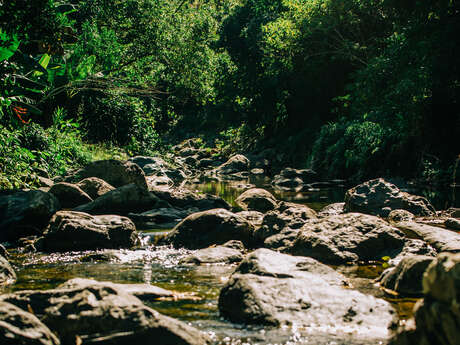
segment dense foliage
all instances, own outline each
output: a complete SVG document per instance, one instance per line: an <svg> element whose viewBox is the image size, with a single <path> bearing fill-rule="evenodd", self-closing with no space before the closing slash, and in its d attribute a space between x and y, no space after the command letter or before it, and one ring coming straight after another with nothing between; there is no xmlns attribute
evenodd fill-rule
<svg viewBox="0 0 460 345"><path fill-rule="evenodd" d="M82 157L76 155L86 150L69 150L56 137L60 127L76 148L95 144L122 147L130 154L151 154L170 141L200 135L227 150L252 150L275 149L285 164L313 167L323 175L361 179L383 174L432 179L451 173L459 153L457 139L460 135L458 55L459 5L450 0L408 1L384 0L205 0L183 1L129 0L119 1L97 0L13 0L0 3L0 141L10 144L2 156L1 179L11 181L1 186L21 185L10 176L23 169L27 177L31 166L45 167L54 175L94 157L90 154ZM53 147L63 147L61 156L55 154ZM28 136L41 145L30 147ZM65 157L53 163L46 157ZM55 113L67 115L56 120Z"/></svg>

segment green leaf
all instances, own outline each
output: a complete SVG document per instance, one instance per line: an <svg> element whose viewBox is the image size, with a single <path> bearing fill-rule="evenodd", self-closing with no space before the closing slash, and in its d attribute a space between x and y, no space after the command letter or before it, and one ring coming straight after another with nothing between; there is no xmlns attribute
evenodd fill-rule
<svg viewBox="0 0 460 345"><path fill-rule="evenodd" d="M17 49L18 49L20 42L17 38L17 35L14 34L11 36L6 33L2 32L1 28L0 30L0 61L6 60L13 56ZM4 42L9 42L11 43L7 46L3 46Z"/></svg>
<svg viewBox="0 0 460 345"><path fill-rule="evenodd" d="M39 64L45 69L47 68L51 58L51 56L45 53L44 55L43 53L43 55L39 61Z"/></svg>

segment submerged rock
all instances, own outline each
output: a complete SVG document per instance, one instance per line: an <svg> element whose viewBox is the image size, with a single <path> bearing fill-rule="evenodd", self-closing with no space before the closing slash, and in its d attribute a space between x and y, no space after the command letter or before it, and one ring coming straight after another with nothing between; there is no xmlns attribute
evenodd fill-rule
<svg viewBox="0 0 460 345"><path fill-rule="evenodd" d="M0 343L3 345L59 345L61 344L59 340L48 327L44 324L34 315L19 308L12 304L0 301Z"/></svg>
<svg viewBox="0 0 460 345"><path fill-rule="evenodd" d="M397 187L381 178L365 182L355 187L348 190L345 195L345 212L358 212L385 217L393 210L399 209L406 210L417 216L424 216L433 215L435 211L432 205L423 197L410 194L402 191Z"/></svg>
<svg viewBox="0 0 460 345"><path fill-rule="evenodd" d="M103 180L99 178L95 177L90 177L84 179L77 183L78 187L89 195L92 199L96 199L101 196L115 189L114 187Z"/></svg>
<svg viewBox="0 0 460 345"><path fill-rule="evenodd" d="M34 191L0 191L0 242L5 241L14 241L22 237L33 235L40 235L43 231L52 215L60 209L60 205L58 200L53 194L36 190Z"/></svg>
<svg viewBox="0 0 460 345"><path fill-rule="evenodd" d="M224 209L214 209L192 214L186 218L175 227L172 232L167 235L164 241L177 247L183 247L191 249L199 249L207 247L214 244L222 244L230 240L239 240L247 246L252 244L254 228L246 219L231 212Z"/></svg>
<svg viewBox="0 0 460 345"><path fill-rule="evenodd" d="M335 264L343 264L349 262L379 260L384 256L395 256L402 248L404 244L404 237L403 233L378 217L356 213L342 214L344 215L331 216L315 220L308 221L301 229L298 233L292 246L288 251L289 252L296 255L312 257L324 263Z"/></svg>
<svg viewBox="0 0 460 345"><path fill-rule="evenodd" d="M153 338L158 344L173 345L201 345L208 344L209 340L205 334L184 323L161 314L145 305L138 299L117 284L99 282L92 284L68 284L71 286L42 291L20 291L15 293L0 296L1 300L13 304L22 309L31 309L38 318L60 337L63 344L75 344L77 336L82 340L82 344L88 343L104 345L108 344L127 345L138 343L151 343Z"/></svg>
<svg viewBox="0 0 460 345"><path fill-rule="evenodd" d="M60 211L54 215L44 233L42 244L45 251L62 251L89 250L103 248L131 248L137 244L138 239L134 223L128 218L114 215L92 216L83 212L65 211Z"/></svg>
<svg viewBox="0 0 460 345"><path fill-rule="evenodd" d="M244 192L235 200L236 204L244 210L249 211L254 211L265 212L276 209L278 203L274 196L266 190L258 188L253 188Z"/></svg>
<svg viewBox="0 0 460 345"><path fill-rule="evenodd" d="M383 287L394 291L403 295L422 295L423 291L422 280L423 282L423 275L429 264L435 260L435 258L430 256L408 256L403 258L396 267L389 269L382 273L378 280Z"/></svg>
<svg viewBox="0 0 460 345"><path fill-rule="evenodd" d="M333 334L352 334L354 339L362 337L372 343L377 343L388 336L388 329L394 318L394 313L390 305L385 301L342 287L345 278L332 269L310 258L302 258L281 254L264 249L259 249L246 257L221 291L219 298L219 310L224 317L234 322L249 324L276 326L292 326L306 328L310 334L326 332Z"/></svg>
<svg viewBox="0 0 460 345"><path fill-rule="evenodd" d="M76 185L64 182L60 182L55 184L50 188L49 193L51 193L57 197L60 203L62 208L73 208L83 204L85 204L90 202L94 200L86 193L80 188Z"/></svg>
<svg viewBox="0 0 460 345"><path fill-rule="evenodd" d="M414 344L427 345L437 344L438 345L455 345L459 343L460 335L460 315L459 311L460 281L460 254L450 254L446 253L440 255L435 261L431 263L425 272L423 279L423 284L425 296L424 300L418 302L414 308L414 316L403 325L398 331L397 335L391 340L390 345L410 345Z"/></svg>

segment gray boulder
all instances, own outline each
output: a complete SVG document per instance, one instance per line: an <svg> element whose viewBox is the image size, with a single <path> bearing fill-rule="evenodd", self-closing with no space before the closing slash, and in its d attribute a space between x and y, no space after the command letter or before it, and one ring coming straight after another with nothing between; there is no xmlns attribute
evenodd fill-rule
<svg viewBox="0 0 460 345"><path fill-rule="evenodd" d="M14 283L16 280L16 276L15 272L6 258L1 255L0 256L0 286L8 285Z"/></svg>
<svg viewBox="0 0 460 345"><path fill-rule="evenodd" d="M59 340L48 327L43 324L36 316L19 308L12 304L0 301L0 343L3 345L59 345L61 344Z"/></svg>
<svg viewBox="0 0 460 345"><path fill-rule="evenodd" d="M460 285L460 254L450 254L446 253L441 255L429 265L423 276L423 286L425 295L424 299L418 302L414 308L414 316L405 323L398 331L395 337L390 341L390 345L410 345L414 344L427 345L455 345L459 344L460 334L460 315L459 311Z"/></svg>
<svg viewBox="0 0 460 345"><path fill-rule="evenodd" d="M422 282L424 273L429 264L435 260L435 258L430 256L407 256L401 260L397 266L384 271L378 279L382 287L397 292L398 294L411 296L412 295L423 295L423 289Z"/></svg>
<svg viewBox="0 0 460 345"><path fill-rule="evenodd" d="M341 215L332 216L307 222L298 233L292 247L288 251L294 255L307 256L312 257L324 263L335 264L342 264L352 262L378 260L385 256L395 256L402 248L404 244L404 238L403 233L378 217L356 213L350 213Z"/></svg>
<svg viewBox="0 0 460 345"><path fill-rule="evenodd" d="M50 189L49 192L56 196L60 203L62 208L72 208L94 201L91 197L80 188L76 185L64 182L54 184Z"/></svg>
<svg viewBox="0 0 460 345"><path fill-rule="evenodd" d="M34 190L36 191L0 191L0 242L5 241L14 241L22 237L33 235L40 235L43 231L52 215L61 208L58 199L52 194L46 192Z"/></svg>
<svg viewBox="0 0 460 345"><path fill-rule="evenodd" d="M343 287L345 279L332 269L310 258L293 257L263 249L259 249L244 259L221 291L219 298L219 309L222 316L234 322L270 326L293 326L306 329L309 334L326 333L342 335L353 334L353 340L360 338L374 344L388 337L388 328L394 320L394 312L387 302Z"/></svg>
<svg viewBox="0 0 460 345"><path fill-rule="evenodd" d="M99 178L95 177L90 177L84 179L77 183L77 186L86 193L93 199L96 199L101 196L115 189L112 185L109 184L105 181Z"/></svg>
<svg viewBox="0 0 460 345"><path fill-rule="evenodd" d="M263 189L257 188L253 188L244 192L235 200L236 204L244 210L248 211L254 211L265 212L273 210L277 207L278 203L275 197L269 192Z"/></svg>
<svg viewBox="0 0 460 345"><path fill-rule="evenodd" d="M91 214L116 214L125 215L131 212L141 212L153 209L161 205L161 201L155 194L144 189L135 184L129 184L106 193L93 201L75 208L74 211L84 212Z"/></svg>
<svg viewBox="0 0 460 345"><path fill-rule="evenodd" d="M165 316L146 306L137 298L121 287L111 283L100 283L66 287L42 291L20 291L15 293L0 296L3 301L13 304L22 309L31 309L38 318L60 337L63 344L74 345L77 336L81 339L83 344L87 343L105 345L109 344L130 345L137 343L151 343L153 338L159 343L166 345L201 345L208 344L209 340L207 336L187 324Z"/></svg>
<svg viewBox="0 0 460 345"><path fill-rule="evenodd" d="M178 208L196 208L201 211L213 209L218 208L230 209L231 207L228 203L221 198L213 195L207 194L200 194L196 193L184 188L171 188L167 189L154 189L153 192L157 197L163 200L172 206Z"/></svg>
<svg viewBox="0 0 460 345"><path fill-rule="evenodd" d="M245 219L225 209L215 209L196 213L190 215L177 225L166 237L164 241L169 244L171 244L175 247L183 247L191 249L201 249L216 244L222 244L230 240L239 240L247 246L252 244L254 229L252 225Z"/></svg>
<svg viewBox="0 0 460 345"><path fill-rule="evenodd" d="M250 162L248 158L240 154L231 157L228 161L216 168L216 173L219 175L224 175L237 173L241 172L245 172L250 170Z"/></svg>
<svg viewBox="0 0 460 345"><path fill-rule="evenodd" d="M44 238L42 241L43 249L47 251L62 251L91 250L101 248L130 248L137 244L137 235L135 226L132 221L127 218L114 215L92 216L83 212L61 211L54 215L44 233Z"/></svg>
<svg viewBox="0 0 460 345"><path fill-rule="evenodd" d="M86 166L67 178L65 182L77 183L77 182L89 177L97 177L105 181L115 187L119 187L133 183L144 189L148 188L143 170L138 165L128 161L126 162L110 159L112 160L102 160L93 162Z"/></svg>
<svg viewBox="0 0 460 345"><path fill-rule="evenodd" d="M406 210L417 216L426 216L433 215L435 211L432 205L423 197L413 195L406 192L402 192L399 188L381 178L365 182L355 187L348 190L345 195L345 212L358 212L385 217L387 217L392 210L401 209Z"/></svg>
<svg viewBox="0 0 460 345"><path fill-rule="evenodd" d="M242 261L243 255L241 251L237 249L229 248L225 246L216 246L199 250L183 259L180 263L201 264L213 264L217 263L221 264L224 263L229 264L238 262Z"/></svg>
<svg viewBox="0 0 460 345"><path fill-rule="evenodd" d="M312 182L318 178L317 173L310 169L301 169L285 168L279 174L275 176L272 182L273 185L278 187L293 188L301 187L302 185L307 184Z"/></svg>

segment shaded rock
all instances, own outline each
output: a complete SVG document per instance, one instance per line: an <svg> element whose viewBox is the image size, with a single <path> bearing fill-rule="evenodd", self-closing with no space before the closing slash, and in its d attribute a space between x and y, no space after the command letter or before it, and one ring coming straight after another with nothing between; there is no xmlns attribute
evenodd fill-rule
<svg viewBox="0 0 460 345"><path fill-rule="evenodd" d="M198 249L207 247L214 244L222 244L230 240L240 240L247 246L252 244L254 228L246 219L224 209L215 209L201 212L190 215L177 225L165 238L165 242L173 245L176 247L183 247L191 249Z"/></svg>
<svg viewBox="0 0 460 345"><path fill-rule="evenodd" d="M164 174L169 178L175 182L180 182L186 179L187 177L187 175L185 171L181 169L168 168L170 169L165 169L161 172Z"/></svg>
<svg viewBox="0 0 460 345"><path fill-rule="evenodd" d="M428 243L439 252L460 252L460 234L452 231L441 228L418 223L414 222L408 222L404 221L402 222L394 223L393 225L401 230L409 236L424 240Z"/></svg>
<svg viewBox="0 0 460 345"><path fill-rule="evenodd" d="M228 203L221 198L213 195L207 194L200 194L196 193L184 188L172 188L168 189L155 189L153 192L156 196L170 204L171 206L179 208L196 208L201 211L213 209L218 208L230 209L231 207Z"/></svg>
<svg viewBox="0 0 460 345"><path fill-rule="evenodd" d="M217 167L221 165L222 163L223 162L218 159L210 158L203 158L197 163L197 167L200 168Z"/></svg>
<svg viewBox="0 0 460 345"><path fill-rule="evenodd" d="M381 178L372 180L366 182L348 190L345 195L345 212L358 212L385 217L387 217L392 210L401 209L406 210L417 216L424 216L433 215L435 211L432 205L423 197L412 195L402 191L397 187Z"/></svg>
<svg viewBox="0 0 460 345"><path fill-rule="evenodd" d="M226 162L218 167L216 170L217 174L224 175L237 173L245 171L249 171L250 162L248 158L240 154L239 154L232 157Z"/></svg>
<svg viewBox="0 0 460 345"><path fill-rule="evenodd" d="M60 211L54 215L44 233L43 246L45 251L64 251L87 250L102 248L130 248L137 244L137 239L136 228L132 221L127 218L114 215L92 216L86 213L69 211Z"/></svg>
<svg viewBox="0 0 460 345"><path fill-rule="evenodd" d="M393 310L387 302L342 287L342 276L330 268L312 259L306 258L297 258L262 249L260 249L243 260L222 290L219 297L219 310L224 317L234 322L249 324L276 326L288 326L305 327L310 334L327 332L333 334L353 334L354 338L361 337L372 343L377 343L388 336L388 327L394 320Z"/></svg>
<svg viewBox="0 0 460 345"><path fill-rule="evenodd" d="M78 278L74 278L65 282L57 287L57 289L81 289L90 288L93 286L112 287L121 290L126 293L131 294L138 298L142 301L147 302L160 298L171 297L175 296L174 292L153 285L145 284L119 284L108 282L102 282L91 279Z"/></svg>
<svg viewBox="0 0 460 345"><path fill-rule="evenodd" d="M160 206L161 202L156 195L134 184L129 184L106 193L100 197L89 203L74 208L74 211L84 212L91 214L118 214L125 215L131 212L143 212Z"/></svg>
<svg viewBox="0 0 460 345"><path fill-rule="evenodd" d="M334 203L326 206L319 212L318 213L318 217L325 217L330 216L343 214L344 213L344 209L345 203Z"/></svg>
<svg viewBox="0 0 460 345"><path fill-rule="evenodd" d="M163 186L170 187L174 185L174 183L172 179L165 175L163 176L158 176L154 175L156 176L147 176L146 179L147 183L149 187L149 190L154 190L159 186Z"/></svg>
<svg viewBox="0 0 460 345"><path fill-rule="evenodd" d="M198 212L198 209L192 209L182 210L174 208L159 208L140 213L139 214L133 213L129 213L128 216L134 223L138 229L146 230L149 229L171 229L186 217L193 213Z"/></svg>
<svg viewBox="0 0 460 345"><path fill-rule="evenodd" d="M36 235L40 235L43 231L52 215L61 208L58 200L53 194L40 191L0 191L0 242L5 241L13 241L25 236Z"/></svg>
<svg viewBox="0 0 460 345"><path fill-rule="evenodd" d="M449 218L445 220L444 224L446 228L454 230L460 230L460 219L453 218Z"/></svg>
<svg viewBox="0 0 460 345"><path fill-rule="evenodd" d="M53 331L59 335L63 344L74 344L77 335L81 338L82 343L129 345L141 342L149 343L154 339L161 340L161 344L170 345L203 345L209 342L208 337L194 328L174 319L165 316L146 306L137 298L116 284L99 282L95 284L41 291L22 291L11 294L0 296L2 300L22 308L31 308L37 317Z"/></svg>
<svg viewBox="0 0 460 345"><path fill-rule="evenodd" d="M6 258L1 255L0 256L0 286L7 285L14 283L16 280L16 276L15 272L11 266Z"/></svg>
<svg viewBox="0 0 460 345"><path fill-rule="evenodd" d="M95 177L90 177L84 179L77 183L77 186L86 193L93 199L96 199L101 196L115 189L114 187L103 180L99 178Z"/></svg>
<svg viewBox="0 0 460 345"><path fill-rule="evenodd" d="M241 212L237 212L236 214L244 218L255 227L257 227L261 226L263 221L264 215L263 213L256 211L239 211Z"/></svg>
<svg viewBox="0 0 460 345"><path fill-rule="evenodd" d="M54 181L46 177L41 176L37 176L37 177L39 184L40 187L45 187L49 188L53 186L54 182Z"/></svg>
<svg viewBox="0 0 460 345"><path fill-rule="evenodd" d="M281 187L284 189L293 189L300 188L303 184L303 183L302 179L298 177L288 178L284 177L280 175L276 175L271 184L277 187Z"/></svg>
<svg viewBox="0 0 460 345"><path fill-rule="evenodd" d="M83 204L85 204L90 202L94 200L86 193L76 185L64 182L59 183L55 184L50 188L49 192L56 196L60 203L62 208L73 208Z"/></svg>
<svg viewBox="0 0 460 345"><path fill-rule="evenodd" d="M140 156L136 156L129 159L128 160L128 161L138 165L144 172L146 176L149 176L157 173L157 172L162 170L168 168L169 164L161 158L159 157Z"/></svg>
<svg viewBox="0 0 460 345"><path fill-rule="evenodd" d="M270 236L265 239L263 243L264 247L282 252L289 252L293 245L293 244L297 237L298 233L300 229L293 229L286 227L280 232ZM261 235L258 232L257 236Z"/></svg>
<svg viewBox="0 0 460 345"><path fill-rule="evenodd" d="M188 256L181 261L183 263L200 264L223 263L232 264L230 263L240 262L243 258L241 251L236 249L230 248L223 246L217 246L198 250L194 253L192 255Z"/></svg>
<svg viewBox="0 0 460 345"><path fill-rule="evenodd" d="M411 212L404 210L396 209L398 210L393 210L389 213L388 217L388 221L392 223L404 221L412 221L416 218L415 217Z"/></svg>
<svg viewBox="0 0 460 345"><path fill-rule="evenodd" d="M418 255L425 256L436 257L438 253L433 247L423 240L406 238L403 248L399 254L395 257L389 260L389 264L394 266L399 264L400 261L405 257Z"/></svg>
<svg viewBox="0 0 460 345"><path fill-rule="evenodd" d="M287 202L280 202L277 210L266 213L263 219L262 226L256 230L255 236L258 241L263 241L269 237L279 233L285 228L296 229L300 228L310 219L314 219L317 217L315 211L305 205Z"/></svg>
<svg viewBox="0 0 460 345"><path fill-rule="evenodd" d="M408 256L402 259L396 267L389 269L382 273L378 280L383 287L394 291L403 295L423 295L423 289L422 282L424 273L429 264L435 260L435 257L418 255L416 256Z"/></svg>
<svg viewBox="0 0 460 345"><path fill-rule="evenodd" d="M391 345L410 345L414 344L427 345L455 345L459 343L460 335L460 315L459 311L460 281L460 254L448 254L446 253L439 256L435 261L430 264L425 272L423 279L423 284L425 296L424 300L419 301L414 308L414 316L409 320L399 329L397 334L390 342Z"/></svg>
<svg viewBox="0 0 460 345"><path fill-rule="evenodd" d="M298 178L302 180L302 183L310 183L315 181L318 177L317 173L314 171L310 169L297 169L289 168L290 167L283 169L278 176L280 176L287 179L291 179Z"/></svg>
<svg viewBox="0 0 460 345"><path fill-rule="evenodd" d="M17 307L9 303L3 302L0 301L0 343L3 345L57 345L61 344L59 340L36 316Z"/></svg>
<svg viewBox="0 0 460 345"><path fill-rule="evenodd" d="M0 256L2 256L7 259L8 259L9 255L9 254L5 247L1 244L0 245Z"/></svg>
<svg viewBox="0 0 460 345"><path fill-rule="evenodd" d="M248 190L244 192L235 200L236 204L244 210L257 211L261 212L265 212L276 209L278 203L274 196L266 190L258 188L254 188Z"/></svg>
<svg viewBox="0 0 460 345"><path fill-rule="evenodd" d="M404 236L400 231L379 218L378 217L356 213L347 214L332 216L316 220L311 220L304 225L297 235L292 247L289 251L296 255L312 257L324 263L339 264L350 262L378 260L385 256L395 256L402 248L404 244Z"/></svg>
<svg viewBox="0 0 460 345"><path fill-rule="evenodd" d="M241 241L237 240L231 240L221 245L224 247L235 249L241 252L243 252L245 249L244 245Z"/></svg>
<svg viewBox="0 0 460 345"><path fill-rule="evenodd" d="M71 182L75 183L89 177L97 177L105 181L115 187L119 187L133 183L143 189L147 190L147 185L144 172L138 165L128 161L124 162L112 159L110 160L106 160L96 161L79 170L73 175L68 177L65 182Z"/></svg>

